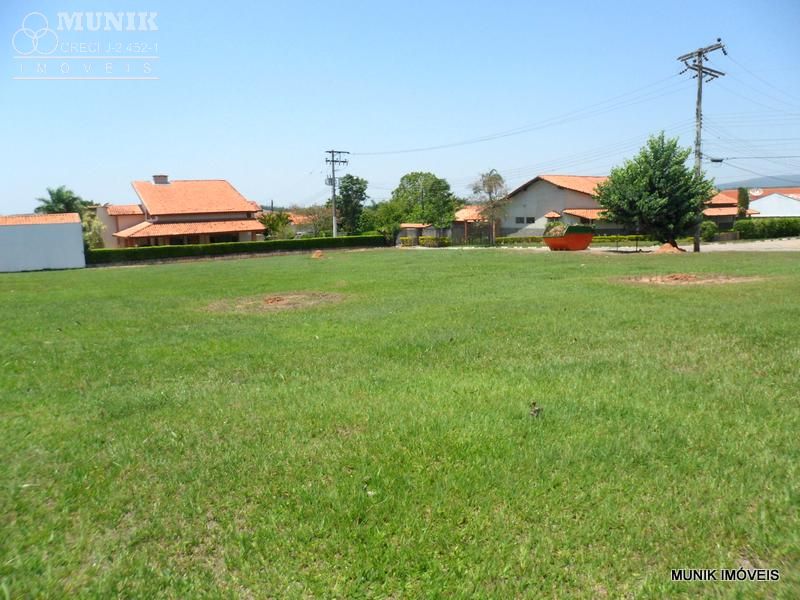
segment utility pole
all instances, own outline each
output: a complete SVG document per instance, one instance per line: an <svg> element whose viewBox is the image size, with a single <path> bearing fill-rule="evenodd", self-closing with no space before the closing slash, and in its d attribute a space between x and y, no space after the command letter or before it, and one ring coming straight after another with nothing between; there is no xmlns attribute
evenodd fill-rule
<svg viewBox="0 0 800 600"><path fill-rule="evenodd" d="M350 153L346 151L330 150L325 152L331 156L326 159L326 163L331 164L331 174L325 183L332 187L331 199L332 213L332 225L333 237L336 238L338 233L335 201L336 203L336 185L337 181L336 176L336 169L337 165L347 165L349 161L342 158L342 155Z"/></svg>
<svg viewBox="0 0 800 600"><path fill-rule="evenodd" d="M695 172L699 175L702 169L701 165L702 155L701 147L702 137L702 103L703 81L705 77L707 82L725 75L724 72L705 66L704 61L709 53L718 50L722 50L723 54L728 55L721 38L717 38L717 42L711 45L680 56L676 59L684 63L685 67L681 74L691 70L695 72L694 76L697 80L696 115L696 129L694 155L695 159ZM696 224L694 232L694 252L700 252L700 226L701 218Z"/></svg>

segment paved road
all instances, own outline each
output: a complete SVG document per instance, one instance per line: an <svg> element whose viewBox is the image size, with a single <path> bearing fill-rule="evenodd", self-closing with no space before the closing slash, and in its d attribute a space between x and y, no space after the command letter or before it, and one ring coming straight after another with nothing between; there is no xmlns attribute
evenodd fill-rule
<svg viewBox="0 0 800 600"><path fill-rule="evenodd" d="M701 247L701 252L749 252L794 251L800 251L800 237L784 239L742 241L723 243L703 243ZM613 246L607 247L591 247L590 250L595 252L614 251L617 249ZM656 246L642 248L644 252L651 252L657 248ZM680 247L690 252L693 250L691 245L683 245ZM632 247L620 247L618 251L631 251Z"/></svg>

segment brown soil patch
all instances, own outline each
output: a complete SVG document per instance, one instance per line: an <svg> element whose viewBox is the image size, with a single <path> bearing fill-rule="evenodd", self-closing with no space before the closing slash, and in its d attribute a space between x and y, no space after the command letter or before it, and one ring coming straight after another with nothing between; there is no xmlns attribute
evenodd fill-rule
<svg viewBox="0 0 800 600"><path fill-rule="evenodd" d="M311 258L314 259L321 259L325 256L321 250L316 250L312 253Z"/></svg>
<svg viewBox="0 0 800 600"><path fill-rule="evenodd" d="M691 285L714 284L725 284L755 282L763 280L759 277L736 277L721 275L699 275L680 273L673 274L624 278L622 281L628 283L637 283L657 285Z"/></svg>
<svg viewBox="0 0 800 600"><path fill-rule="evenodd" d="M324 293L288 293L221 300L209 305L208 310L213 312L258 313L314 307L323 304L338 302L344 298L342 294Z"/></svg>
<svg viewBox="0 0 800 600"><path fill-rule="evenodd" d="M667 243L665 243L654 251L655 254L678 254L685 253L685 250Z"/></svg>

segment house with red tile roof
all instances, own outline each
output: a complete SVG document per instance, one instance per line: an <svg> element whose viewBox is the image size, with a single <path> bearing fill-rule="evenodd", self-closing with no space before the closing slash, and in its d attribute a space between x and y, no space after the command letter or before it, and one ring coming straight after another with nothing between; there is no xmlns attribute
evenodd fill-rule
<svg viewBox="0 0 800 600"><path fill-rule="evenodd" d="M748 189L750 208L747 212L748 216L756 217L793 216L794 211L785 209L792 206L791 199L800 201L800 187L777 187L773 188L754 188ZM708 203L703 215L710 220L715 221L721 229L730 229L735 221L738 210L738 189L720 190ZM767 202L759 202L760 200L776 195L785 199L776 203L774 198Z"/></svg>
<svg viewBox="0 0 800 600"><path fill-rule="evenodd" d="M601 176L552 175L540 175L528 181L511 192L499 229L499 235L508 236L539 236L543 234L548 221L558 219L568 224L591 224L604 233L615 233L622 230L621 226L602 220L603 209L593 197L598 184L603 182L608 178Z"/></svg>
<svg viewBox="0 0 800 600"><path fill-rule="evenodd" d="M261 238L265 227L255 218L261 209L256 203L247 200L226 180L171 180L165 175L154 175L152 181L135 181L131 184L140 201L138 205L105 205L98 208L98 216L107 228L107 236L117 242L108 243L106 247L149 246L154 245L199 244L241 241L253 241Z"/></svg>

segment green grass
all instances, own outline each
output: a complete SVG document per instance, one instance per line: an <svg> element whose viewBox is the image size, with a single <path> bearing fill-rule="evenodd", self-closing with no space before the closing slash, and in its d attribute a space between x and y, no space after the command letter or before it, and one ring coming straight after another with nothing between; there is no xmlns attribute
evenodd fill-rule
<svg viewBox="0 0 800 600"><path fill-rule="evenodd" d="M0 598L50 597L486 597L799 597L800 589L800 275L797 254L601 255L484 250L403 251L331 252L324 261L294 256L0 276L0 421ZM291 291L331 292L344 300L303 310L244 315L209 312L207 306L220 300ZM781 569L779 583L670 583L671 568L736 568L742 564ZM761 276L765 280L734 285L659 287L618 283L618 277L673 272ZM545 409L537 419L528 415L533 400Z"/></svg>

